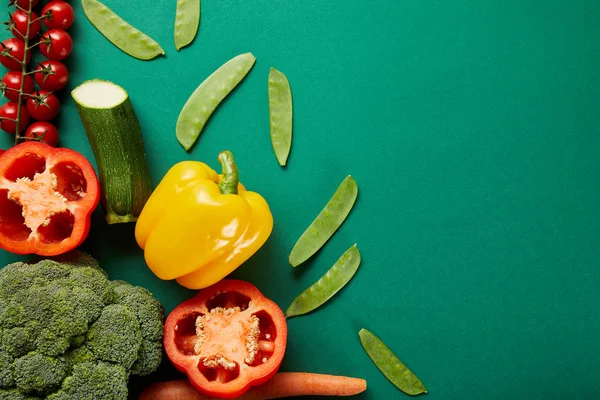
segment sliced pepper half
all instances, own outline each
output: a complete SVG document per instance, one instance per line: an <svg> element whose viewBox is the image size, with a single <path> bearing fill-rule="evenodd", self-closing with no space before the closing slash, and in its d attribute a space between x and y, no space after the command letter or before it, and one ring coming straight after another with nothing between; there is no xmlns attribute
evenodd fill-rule
<svg viewBox="0 0 600 400"><path fill-rule="evenodd" d="M277 372L284 357L287 340L287 323L282 311L275 303L268 299L253 285L244 281L226 279L200 292L193 298L181 304L170 313L165 324L164 344L167 355L176 368L187 375L194 387L203 394L220 398L234 398L240 396L251 387L265 383Z"/></svg>
<svg viewBox="0 0 600 400"><path fill-rule="evenodd" d="M219 175L204 163L189 161L178 163L167 173L146 204L137 222L136 235L137 242L144 251L146 262L155 275L164 280L176 279L182 286L192 289L201 289L210 286L224 278L248 259L266 242L273 228L273 219L267 202L258 193L247 191L238 180L238 171L230 152L225 151L218 156L223 168L223 175Z"/></svg>
<svg viewBox="0 0 600 400"><path fill-rule="evenodd" d="M98 204L100 191L98 179L93 168L87 159L81 154L69 149L57 149L40 142L25 142L6 151L0 157L0 247L15 254L36 254L44 256L52 256L62 254L79 246L86 238L89 232L91 215Z"/></svg>

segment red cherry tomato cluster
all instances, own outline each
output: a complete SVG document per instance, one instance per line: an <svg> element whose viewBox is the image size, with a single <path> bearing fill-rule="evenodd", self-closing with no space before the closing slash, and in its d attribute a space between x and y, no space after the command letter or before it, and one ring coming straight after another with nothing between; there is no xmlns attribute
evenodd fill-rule
<svg viewBox="0 0 600 400"><path fill-rule="evenodd" d="M64 88L68 82L69 76L68 68L61 62L72 53L73 45L72 37L65 31L74 23L74 10L67 2L60 0L48 1L39 14L34 11L40 0L31 0L32 9L29 14L30 0L9 0L14 9L10 17L8 28L14 36L0 43L0 63L9 70L1 79L0 88L8 102L0 106L0 129L10 134L17 134L16 120L19 119L18 132L26 130L24 137L43 141L52 146L58 145L58 131L49 121L53 120L59 112L60 103L54 92ZM31 49L39 45L40 52L47 60L39 63L32 72L27 68L31 61ZM19 93L22 93L19 113ZM21 65L24 60L25 68ZM42 31L44 25L46 31ZM35 121L30 125L31 120Z"/></svg>

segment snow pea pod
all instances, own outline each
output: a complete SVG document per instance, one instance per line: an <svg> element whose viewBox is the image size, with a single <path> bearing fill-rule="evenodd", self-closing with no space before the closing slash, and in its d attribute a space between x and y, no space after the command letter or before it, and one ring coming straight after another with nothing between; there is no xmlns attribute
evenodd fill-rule
<svg viewBox="0 0 600 400"><path fill-rule="evenodd" d="M201 4L200 0L177 0L176 9L176 15L174 33L175 46L178 51L192 42L197 33L200 21L201 11Z"/></svg>
<svg viewBox="0 0 600 400"><path fill-rule="evenodd" d="M377 367L384 375L387 379L403 392L409 395L416 395L428 392L422 382L417 378L415 374L406 367L380 339L372 333L365 329L361 329L359 335L361 343L368 355Z"/></svg>
<svg viewBox="0 0 600 400"><path fill-rule="evenodd" d="M155 41L147 35L135 28L125 21L104 4L96 0L82 0L82 5L85 15L101 34L105 36L109 41L121 50L133 57L143 60L149 60L161 55L165 54L161 46Z"/></svg>
<svg viewBox="0 0 600 400"><path fill-rule="evenodd" d="M343 223L353 207L358 194L358 188L354 179L349 175L340 185L326 206L312 223L301 236L295 245L289 257L290 264L295 267L301 264L307 260L319 250L331 237Z"/></svg>
<svg viewBox="0 0 600 400"><path fill-rule="evenodd" d="M324 276L299 295L295 299L286 311L286 317L291 317L305 314L315 310L329 300L345 286L354 276L360 265L361 257L356 245L354 245L344 253Z"/></svg>
<svg viewBox="0 0 600 400"><path fill-rule="evenodd" d="M272 145L277 158L281 166L285 166L289 155L292 141L293 110L291 89L287 77L281 72L271 67L268 80L268 88L270 115L270 132Z"/></svg>
<svg viewBox="0 0 600 400"><path fill-rule="evenodd" d="M188 151L196 141L207 121L220 103L242 80L247 74L253 66L256 60L254 56L250 53L245 53L237 56L225 63L204 80L200 86L193 92L181 111L177 122L176 131L176 135L181 145Z"/></svg>

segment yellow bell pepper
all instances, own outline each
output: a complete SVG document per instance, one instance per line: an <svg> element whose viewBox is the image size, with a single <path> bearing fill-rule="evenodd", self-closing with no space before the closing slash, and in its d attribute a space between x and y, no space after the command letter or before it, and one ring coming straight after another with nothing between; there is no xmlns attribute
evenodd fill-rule
<svg viewBox="0 0 600 400"><path fill-rule="evenodd" d="M258 193L247 191L238 180L238 171L231 153L227 150L218 156L224 172L221 176L204 163L191 161L181 162L172 167L148 200L136 224L135 236L138 244L144 251L146 263L156 276L164 280L176 279L179 284L190 289L200 289L210 286L224 278L247 260L266 242L273 228L273 219L267 202Z"/></svg>

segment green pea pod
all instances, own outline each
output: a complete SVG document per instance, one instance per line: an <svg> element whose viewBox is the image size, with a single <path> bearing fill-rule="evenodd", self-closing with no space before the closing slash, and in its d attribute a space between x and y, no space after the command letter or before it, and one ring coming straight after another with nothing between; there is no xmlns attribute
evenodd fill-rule
<svg viewBox="0 0 600 400"><path fill-rule="evenodd" d="M286 312L286 317L291 317L305 314L313 311L325 303L337 293L350 281L357 271L360 265L361 257L356 245L354 245L344 253L324 276L298 296L289 307Z"/></svg>
<svg viewBox="0 0 600 400"><path fill-rule="evenodd" d="M291 88L288 80L286 76L278 70L271 68L268 80L268 88L270 115L270 132L273 149L281 166L285 166L290 152L292 140L293 110Z"/></svg>
<svg viewBox="0 0 600 400"><path fill-rule="evenodd" d="M176 135L181 145L188 151L196 141L209 118L221 102L244 78L253 66L256 60L254 56L250 53L245 53L237 56L227 62L219 68L208 77L202 83L192 94L184 106L179 116L176 128Z"/></svg>
<svg viewBox="0 0 600 400"><path fill-rule="evenodd" d="M325 207L313 222L302 235L294 247L289 257L290 264L295 267L301 264L307 260L313 255L326 243L342 224L354 206L358 193L358 188L356 183L352 177L348 176L340 185Z"/></svg>
<svg viewBox="0 0 600 400"><path fill-rule="evenodd" d="M417 378L415 374L406 367L380 339L372 333L365 329L361 329L359 335L361 343L368 355L377 367L391 383L403 392L409 395L417 395L427 393L426 389L422 382Z"/></svg>
<svg viewBox="0 0 600 400"><path fill-rule="evenodd" d="M133 57L143 60L149 60L161 55L165 54L161 46L155 41L147 35L135 28L125 21L104 4L96 0L82 0L82 5L85 15L101 34L105 36L109 41L121 50Z"/></svg>
<svg viewBox="0 0 600 400"><path fill-rule="evenodd" d="M175 46L178 51L182 48L190 44L194 39L197 33L200 21L201 11L201 4L200 0L177 0L176 11L176 16L174 30L174 34Z"/></svg>

